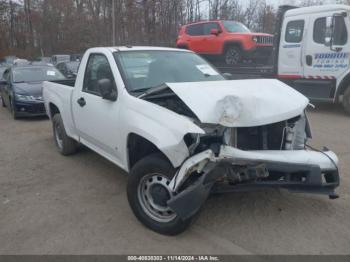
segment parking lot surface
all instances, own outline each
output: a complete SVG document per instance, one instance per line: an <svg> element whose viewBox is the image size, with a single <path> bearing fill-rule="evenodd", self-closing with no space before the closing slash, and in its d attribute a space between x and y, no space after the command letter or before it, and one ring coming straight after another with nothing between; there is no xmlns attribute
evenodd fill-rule
<svg viewBox="0 0 350 262"><path fill-rule="evenodd" d="M274 190L213 196L207 202L199 218L189 230L177 237L168 237L157 234L143 227L133 215L127 201L126 194L127 174L114 165L88 149L83 148L76 155L68 157L61 156L56 150L52 137L51 124L48 119L25 119L14 121L6 109L0 108L0 254L350 254L350 122L350 117L346 116L341 109L331 105L319 105L309 113L314 138L311 144L321 148L325 145L337 153L341 163L341 185L338 191L340 198L336 200L330 200L325 196L301 194L292 194L284 191Z"/></svg>

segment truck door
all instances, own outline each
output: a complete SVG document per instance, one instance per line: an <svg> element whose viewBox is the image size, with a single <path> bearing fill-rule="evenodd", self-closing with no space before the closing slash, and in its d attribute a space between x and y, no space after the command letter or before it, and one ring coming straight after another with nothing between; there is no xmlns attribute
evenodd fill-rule
<svg viewBox="0 0 350 262"><path fill-rule="evenodd" d="M303 57L304 71L304 78L310 81L304 85L304 93L311 98L320 99L333 99L335 94L336 84L336 79L340 78L345 72L349 70L349 57L348 32L349 22L348 18L341 15L338 15L333 12L327 12L319 14L314 14L310 16L310 31L307 36L307 40L305 50L305 56ZM333 32L332 43L326 41L327 35L331 36L332 32L327 32L327 23L335 23L331 26L334 28Z"/></svg>
<svg viewBox="0 0 350 262"><path fill-rule="evenodd" d="M120 164L120 156L118 152L119 145L118 130L119 105L118 101L111 101L102 98L97 83L101 79L109 79L117 90L113 72L110 64L115 62L112 56L108 59L109 54L95 53L90 53L85 69L84 76L77 80L77 84L76 88L82 88L79 90L74 90L72 98L72 106L75 124L81 141L86 145L105 156L117 164Z"/></svg>
<svg viewBox="0 0 350 262"><path fill-rule="evenodd" d="M305 16L296 16L292 17L288 17L284 20L281 34L281 38L279 51L278 68L278 72L279 78L295 79L302 77L303 73L301 59L303 51L303 46L305 30L308 21Z"/></svg>

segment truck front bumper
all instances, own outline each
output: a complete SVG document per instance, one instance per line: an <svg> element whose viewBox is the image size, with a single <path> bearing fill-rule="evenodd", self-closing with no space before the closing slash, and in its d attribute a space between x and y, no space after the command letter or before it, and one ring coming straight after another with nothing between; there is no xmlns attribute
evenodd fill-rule
<svg viewBox="0 0 350 262"><path fill-rule="evenodd" d="M321 152L304 150L286 151L244 151L228 146L222 146L218 155L215 155L212 150L208 150L195 155L184 162L171 182L169 186L177 195L168 201L168 205L182 218L185 219L196 213L208 197L210 193L215 193L245 191L249 191L264 188L282 188L294 192L300 192L322 194L328 195L332 199L337 197L334 189L339 186L338 157L332 152L328 151ZM237 171L237 167L245 171L244 177L248 178L243 181L230 181L232 170ZM190 178L194 171L200 174L199 178L189 185L186 186L186 181Z"/></svg>

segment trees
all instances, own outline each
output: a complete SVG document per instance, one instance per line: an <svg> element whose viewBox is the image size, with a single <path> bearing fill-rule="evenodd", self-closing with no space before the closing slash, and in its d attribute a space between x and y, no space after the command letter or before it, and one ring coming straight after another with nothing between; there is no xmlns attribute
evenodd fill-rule
<svg viewBox="0 0 350 262"><path fill-rule="evenodd" d="M92 46L101 46L112 45L112 1L114 2L116 45L130 44L137 45L160 45L173 46L179 29L181 25L190 22L207 19L226 19L239 21L247 25L251 30L272 33L276 14L276 7L262 0L127 0L0 0L0 57L9 54L14 54L31 58L40 55L50 55L54 53L81 52ZM309 0L306 4L312 4L322 2L322 0Z"/></svg>

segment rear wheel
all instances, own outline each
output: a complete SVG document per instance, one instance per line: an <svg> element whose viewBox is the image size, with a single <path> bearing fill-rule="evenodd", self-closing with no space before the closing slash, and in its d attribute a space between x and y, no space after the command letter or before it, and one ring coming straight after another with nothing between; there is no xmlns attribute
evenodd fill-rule
<svg viewBox="0 0 350 262"><path fill-rule="evenodd" d="M237 47L228 47L225 52L224 57L224 61L226 65L236 65L240 63L242 59L241 50Z"/></svg>
<svg viewBox="0 0 350 262"><path fill-rule="evenodd" d="M52 120L53 128L54 139L57 147L59 151L61 154L66 156L72 154L76 152L78 147L78 143L67 135L64 126L63 121L60 114L55 114Z"/></svg>
<svg viewBox="0 0 350 262"><path fill-rule="evenodd" d="M167 201L174 195L168 186L175 173L175 170L169 162L160 154L152 154L140 160L132 169L129 176L127 188L127 194L129 203L135 215L139 221L149 228L159 233L167 235L175 235L184 231L191 224L193 217L183 220L173 211L170 208L167 204Z"/></svg>

